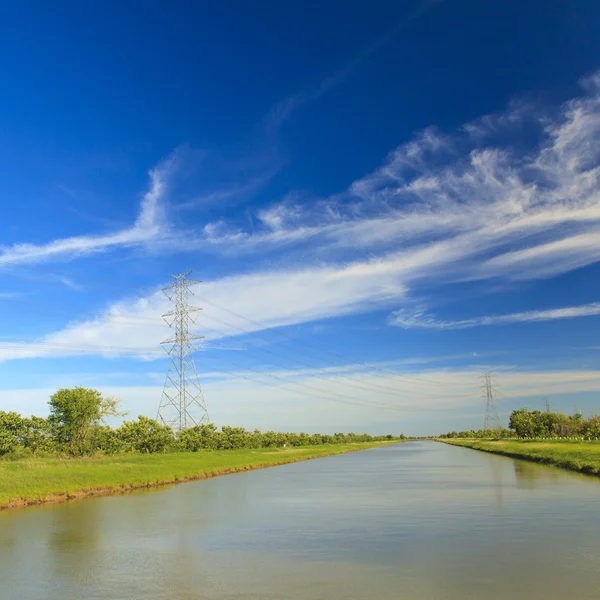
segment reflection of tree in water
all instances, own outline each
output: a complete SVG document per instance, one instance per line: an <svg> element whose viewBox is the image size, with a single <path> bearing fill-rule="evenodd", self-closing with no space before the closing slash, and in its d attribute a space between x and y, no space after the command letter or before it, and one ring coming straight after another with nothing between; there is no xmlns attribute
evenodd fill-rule
<svg viewBox="0 0 600 600"><path fill-rule="evenodd" d="M52 568L56 576L60 578L67 578L80 585L94 577L94 572L98 567L96 558L99 550L100 534L99 527L100 523L99 506L98 501L90 498L84 501L53 507L54 511L52 527L48 537L48 547Z"/></svg>
<svg viewBox="0 0 600 600"><path fill-rule="evenodd" d="M498 506L501 506L503 502L503 487L504 485L502 473L504 466L503 462L498 460L498 457L491 456L487 455L490 465L490 470L492 475L493 483L494 495Z"/></svg>
<svg viewBox="0 0 600 600"><path fill-rule="evenodd" d="M535 463L522 460L513 460L514 469L517 485L520 487L534 489L544 482L556 480L562 474L552 468L536 464Z"/></svg>
<svg viewBox="0 0 600 600"><path fill-rule="evenodd" d="M18 537L18 533L14 531L12 526L16 521L8 511L2 511L0 514L0 551L5 550L11 551L17 545Z"/></svg>

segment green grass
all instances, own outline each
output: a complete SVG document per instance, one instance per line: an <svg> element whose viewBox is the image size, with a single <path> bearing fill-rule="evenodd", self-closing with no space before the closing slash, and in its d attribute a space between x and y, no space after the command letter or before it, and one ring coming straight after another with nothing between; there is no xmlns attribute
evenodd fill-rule
<svg viewBox="0 0 600 600"><path fill-rule="evenodd" d="M127 490L208 477L216 475L271 466L381 446L386 442L342 444L303 447L250 449L188 453L137 455L121 455L79 459L35 458L0 462L0 508L5 508L49 501L59 501L82 496L99 494L116 493Z"/></svg>
<svg viewBox="0 0 600 600"><path fill-rule="evenodd" d="M450 444L503 455L515 458L521 458L593 475L600 476L600 441L550 440L539 441L517 440L460 440L452 439L450 440L439 440Z"/></svg>

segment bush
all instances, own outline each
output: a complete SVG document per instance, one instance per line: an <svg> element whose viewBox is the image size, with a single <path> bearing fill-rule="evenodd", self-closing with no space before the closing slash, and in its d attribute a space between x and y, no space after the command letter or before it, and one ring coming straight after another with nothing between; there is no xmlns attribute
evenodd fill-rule
<svg viewBox="0 0 600 600"><path fill-rule="evenodd" d="M365 434L337 433L333 435L299 433L248 431L241 427L223 426L220 432L212 423L199 425L180 432L175 436L171 428L163 425L152 419L140 415L137 420L124 422L117 430L100 423L105 416L123 416L118 410L118 400L105 398L96 390L77 387L60 389L50 397L50 416L46 419L34 416L25 418L15 412L0 411L0 457L15 459L36 455L42 456L64 452L74 456L99 453L112 454L123 452L152 453L170 451L197 452L201 450L224 450L248 448L278 448L288 446L300 446L394 440L391 434L376 437Z"/></svg>
<svg viewBox="0 0 600 600"><path fill-rule="evenodd" d="M25 431L25 425L24 420L17 412L8 412L0 411L0 455L5 455L14 452L18 448L23 446L23 438Z"/></svg>
<svg viewBox="0 0 600 600"><path fill-rule="evenodd" d="M174 445L174 438L173 433L170 427L162 425L156 421L147 417L140 415L137 421L129 421L124 423L116 432L123 445L125 451L147 453L163 452L169 447Z"/></svg>

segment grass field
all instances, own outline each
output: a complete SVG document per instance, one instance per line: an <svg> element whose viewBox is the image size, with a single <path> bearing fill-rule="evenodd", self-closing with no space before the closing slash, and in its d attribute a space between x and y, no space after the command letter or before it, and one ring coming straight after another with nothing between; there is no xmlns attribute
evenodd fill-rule
<svg viewBox="0 0 600 600"><path fill-rule="evenodd" d="M532 441L522 440L482 440L452 439L450 440L439 440L450 444L517 458L521 458L593 475L600 476L600 441L581 441L559 440Z"/></svg>
<svg viewBox="0 0 600 600"><path fill-rule="evenodd" d="M128 490L209 477L216 475L260 468L382 446L385 442L323 445L306 447L250 449L191 453L119 455L77 459L39 458L0 462L0 509L54 501L61 501L84 496L117 493Z"/></svg>

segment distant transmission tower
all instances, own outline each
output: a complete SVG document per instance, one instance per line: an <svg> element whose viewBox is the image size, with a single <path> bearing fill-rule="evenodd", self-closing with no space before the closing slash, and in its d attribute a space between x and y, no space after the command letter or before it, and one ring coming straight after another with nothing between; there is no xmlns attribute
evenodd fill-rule
<svg viewBox="0 0 600 600"><path fill-rule="evenodd" d="M490 372L483 375L484 382L483 386L484 392L484 398L486 402L486 409L484 421L484 429L492 429L501 425L499 415L495 403L493 395L493 387Z"/></svg>
<svg viewBox="0 0 600 600"><path fill-rule="evenodd" d="M188 297L193 293L190 287L201 282L189 279L190 271L180 275L172 275L175 281L162 290L169 300L174 303L174 308L163 315L167 324L175 330L174 335L162 343L171 359L156 419L178 431L204 423L209 423L209 418L193 356L197 349L197 342L204 337L189 332L189 325L194 323L198 312L202 309L189 306Z"/></svg>

